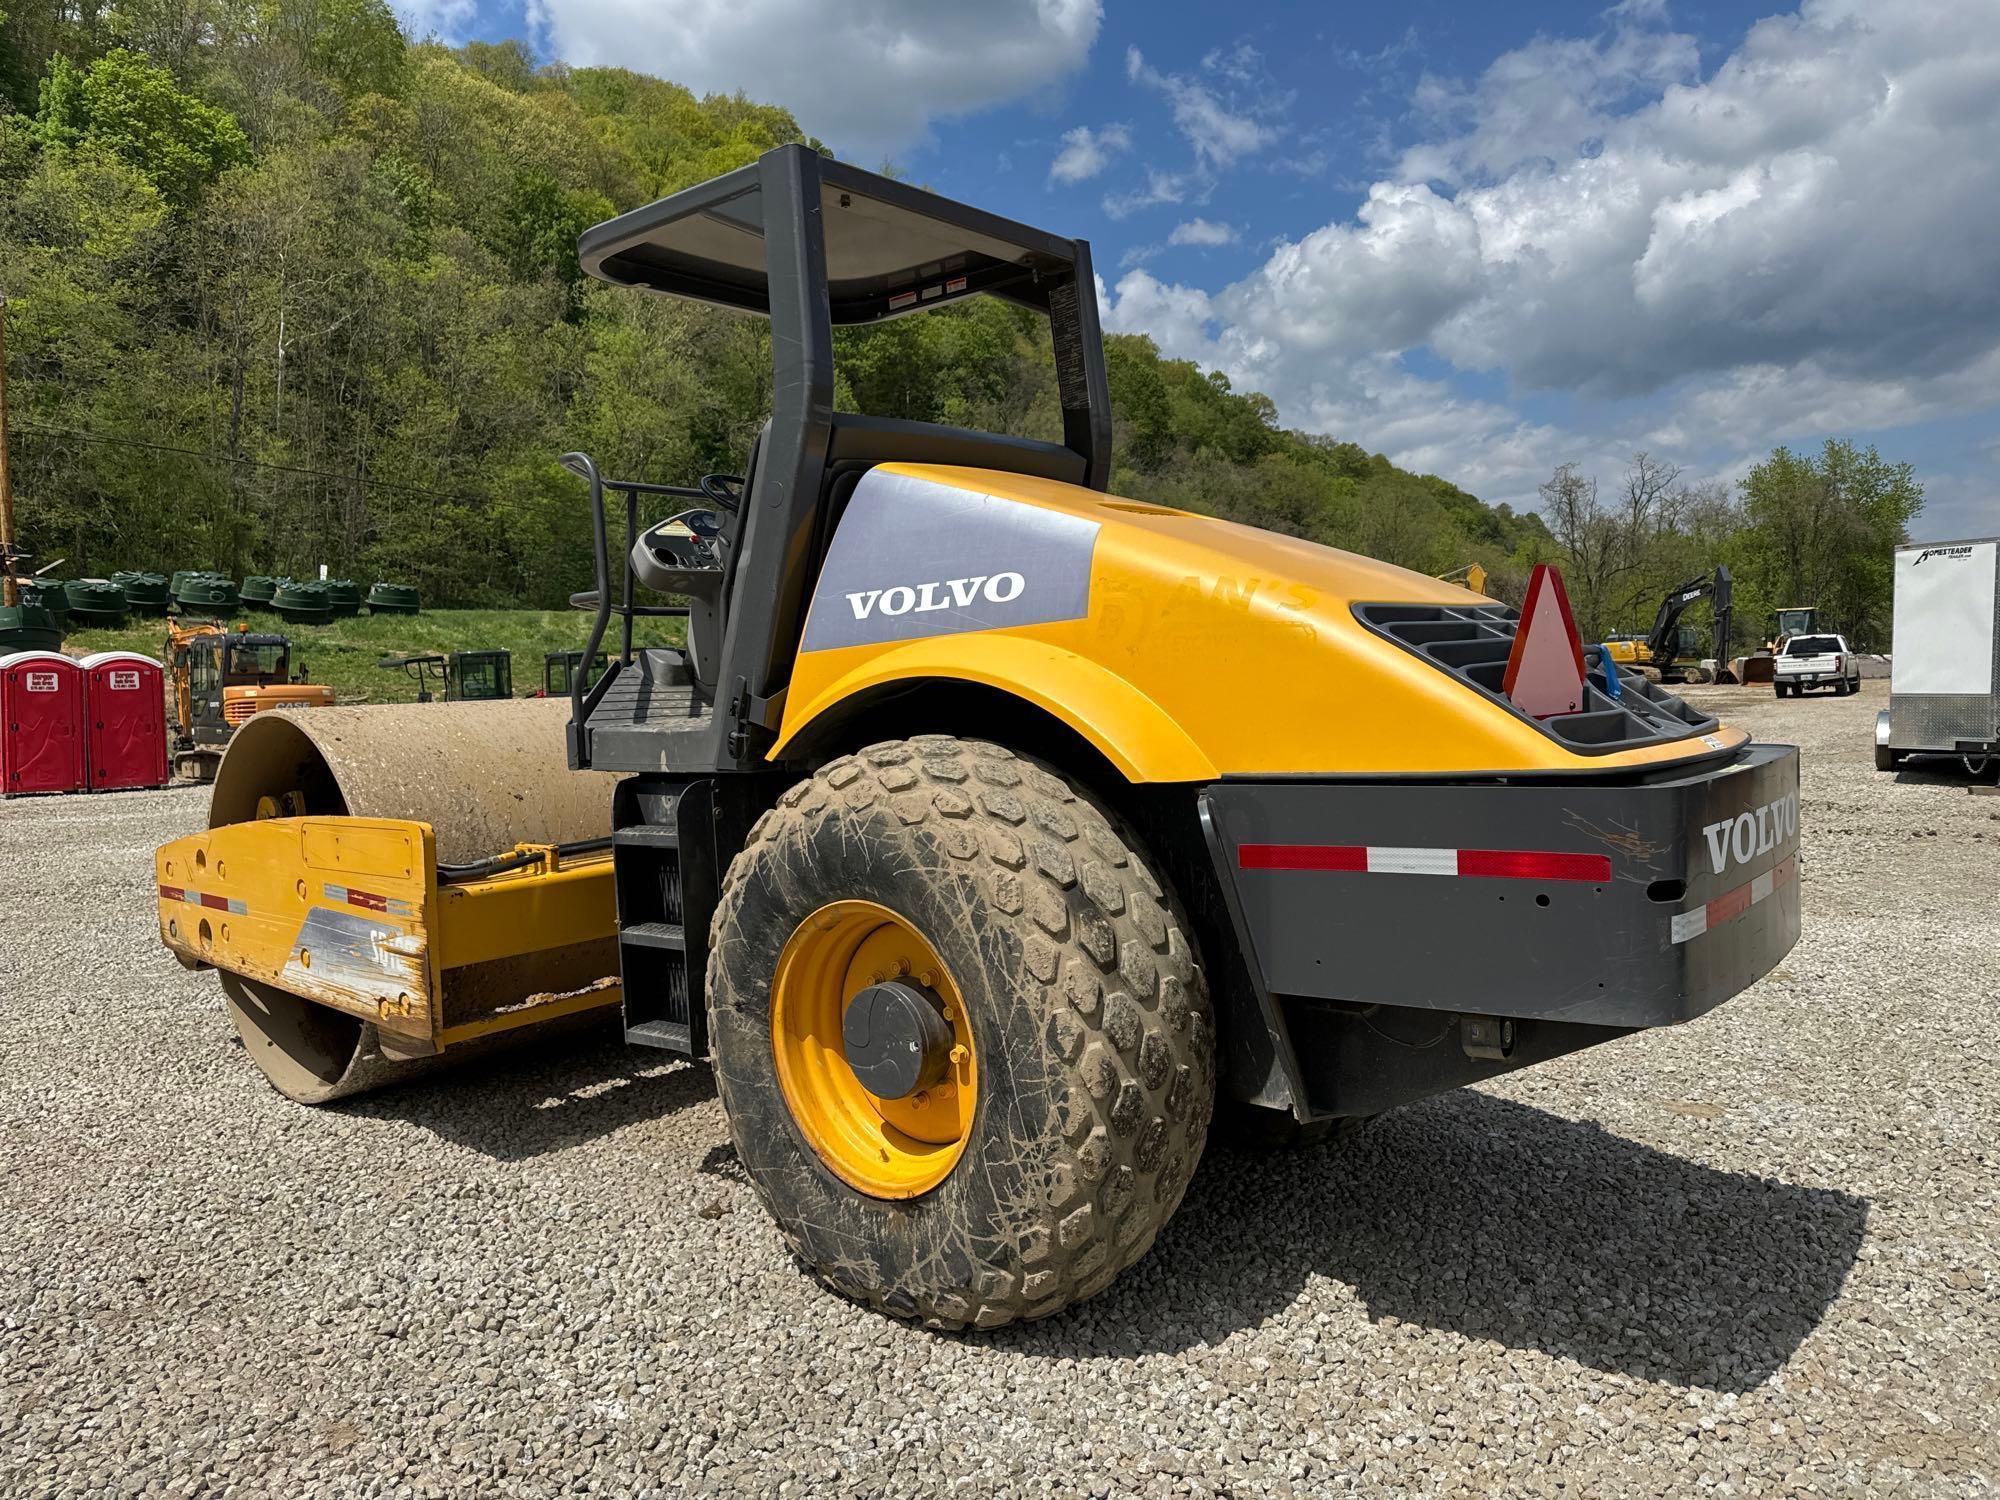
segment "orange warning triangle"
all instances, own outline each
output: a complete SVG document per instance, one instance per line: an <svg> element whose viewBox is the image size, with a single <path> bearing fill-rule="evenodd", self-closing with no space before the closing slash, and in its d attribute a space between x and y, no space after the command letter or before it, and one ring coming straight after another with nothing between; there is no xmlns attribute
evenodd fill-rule
<svg viewBox="0 0 2000 1500"><path fill-rule="evenodd" d="M1504 676L1503 692L1522 711L1538 719L1580 711L1586 703L1585 670L1582 649L1560 573L1555 567L1545 564L1534 567Z"/></svg>

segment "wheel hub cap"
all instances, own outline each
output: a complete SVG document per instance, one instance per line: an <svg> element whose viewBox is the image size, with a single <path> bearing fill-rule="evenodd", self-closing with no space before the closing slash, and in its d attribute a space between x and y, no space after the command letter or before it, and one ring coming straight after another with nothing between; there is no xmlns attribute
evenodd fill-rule
<svg viewBox="0 0 2000 1500"><path fill-rule="evenodd" d="M789 1112L801 1136L832 1172L865 1194L888 1199L914 1198L941 1184L963 1153L977 1106L977 1064L972 1030L955 982L926 939L903 917L872 901L840 901L820 908L799 924L779 957L771 988L771 1034L776 1072Z"/></svg>
<svg viewBox="0 0 2000 1500"><path fill-rule="evenodd" d="M851 1070L866 1090L881 1099L904 1099L942 1082L949 1070L953 1033L942 1013L942 1004L926 987L905 981L890 981L865 987L847 1003L842 1027L845 1056Z"/></svg>

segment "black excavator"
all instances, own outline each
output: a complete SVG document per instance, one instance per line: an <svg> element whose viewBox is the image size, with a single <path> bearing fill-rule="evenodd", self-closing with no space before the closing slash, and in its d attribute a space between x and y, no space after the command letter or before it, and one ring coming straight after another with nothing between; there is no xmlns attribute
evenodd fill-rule
<svg viewBox="0 0 2000 1500"><path fill-rule="evenodd" d="M1621 665L1633 667L1653 683L1673 679L1692 684L1736 681L1728 653L1733 621L1733 586L1728 566L1722 565L1712 575L1693 579L1670 590L1661 600L1651 632L1643 640L1629 637L1607 641L1605 649ZM1713 669L1701 657L1698 639L1684 639L1680 621L1687 610L1704 598L1713 598Z"/></svg>

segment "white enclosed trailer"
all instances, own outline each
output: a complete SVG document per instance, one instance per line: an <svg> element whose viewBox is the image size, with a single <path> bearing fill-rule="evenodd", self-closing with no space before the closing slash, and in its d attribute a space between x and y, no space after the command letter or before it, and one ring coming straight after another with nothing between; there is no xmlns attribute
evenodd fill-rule
<svg viewBox="0 0 2000 1500"><path fill-rule="evenodd" d="M1897 550L1894 562L1894 602L1890 708L1878 715L1876 730L1876 767L1888 771L1911 751L1985 757L2000 752L2000 644L1996 644L1996 628L2000 628L2000 537L1908 545Z"/></svg>

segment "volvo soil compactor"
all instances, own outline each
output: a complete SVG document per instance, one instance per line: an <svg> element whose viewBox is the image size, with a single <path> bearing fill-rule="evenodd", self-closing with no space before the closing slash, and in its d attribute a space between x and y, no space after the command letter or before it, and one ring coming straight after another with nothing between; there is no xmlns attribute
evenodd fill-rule
<svg viewBox="0 0 2000 1500"><path fill-rule="evenodd" d="M596 520L593 652L609 648L608 670L556 700L260 714L239 730L215 787L210 829L159 851L161 933L184 962L217 968L248 1052L291 1098L322 1102L446 1061L480 1042L598 1015L636 1044L710 1061L741 1163L799 1259L838 1291L892 1314L951 1328L1042 1316L1099 1290L1144 1254L1183 1196L1217 1112L1298 1137L1642 1029L1695 1019L1771 969L1798 937L1797 759L1600 660L1564 713L1534 718L1504 691L1523 635L1514 610L1462 588L1317 545L1109 493L1113 425L1088 247L793 148L587 231L580 258L597 278L770 318L774 405L741 474L685 488L610 479L573 453ZM834 330L993 295L1048 318L1062 418L1060 440L1006 436L835 411ZM686 649L634 649L634 620L686 609Z"/></svg>

